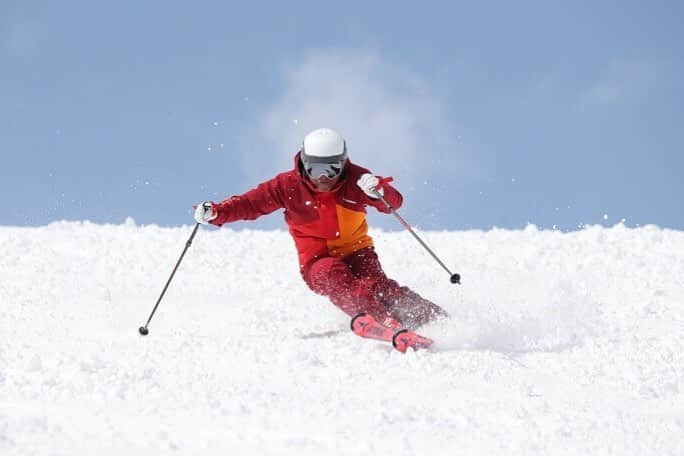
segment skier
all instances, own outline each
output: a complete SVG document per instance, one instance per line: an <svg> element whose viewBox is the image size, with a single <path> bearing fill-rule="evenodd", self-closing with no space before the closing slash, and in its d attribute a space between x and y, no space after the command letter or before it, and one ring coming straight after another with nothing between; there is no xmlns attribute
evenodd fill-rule
<svg viewBox="0 0 684 456"><path fill-rule="evenodd" d="M348 158L346 143L341 135L331 129L323 128L311 132L305 137L301 148L294 157L294 169L281 173L244 194L231 197L219 203L207 201L196 206L194 217L197 223L219 225L241 220L251 220L284 208L284 217L298 252L300 271L303 279L310 289L329 298L332 303L351 317L364 312L386 327L392 329L406 328L414 329L437 317L446 316L446 311L386 276L375 252L372 239L367 233L366 206L374 206L379 212L390 213L385 204L379 199L379 195L395 208L399 208L403 198L397 190L364 168L354 164Z"/></svg>

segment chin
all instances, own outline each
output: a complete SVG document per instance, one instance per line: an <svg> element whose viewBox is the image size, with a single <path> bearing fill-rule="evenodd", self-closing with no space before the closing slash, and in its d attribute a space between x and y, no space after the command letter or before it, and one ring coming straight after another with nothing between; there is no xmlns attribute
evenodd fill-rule
<svg viewBox="0 0 684 456"><path fill-rule="evenodd" d="M331 191L334 186L334 184L324 184L320 185L316 185L316 190L319 192L327 192Z"/></svg>
<svg viewBox="0 0 684 456"><path fill-rule="evenodd" d="M317 192L328 192L332 190L337 184L339 181L339 179L334 179L336 180L330 181L320 182L312 181Z"/></svg>

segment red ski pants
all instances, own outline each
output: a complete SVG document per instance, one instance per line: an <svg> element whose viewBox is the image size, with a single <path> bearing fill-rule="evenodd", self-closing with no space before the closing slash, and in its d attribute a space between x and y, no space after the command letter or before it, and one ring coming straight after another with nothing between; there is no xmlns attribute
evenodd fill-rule
<svg viewBox="0 0 684 456"><path fill-rule="evenodd" d="M314 292L326 296L339 308L351 317L364 311L382 323L388 316L397 319L407 328L415 328L438 316L446 314L441 308L407 288L401 286L395 281L387 277L381 267L378 257L373 248L365 248L343 258L331 257L321 257L310 262L302 271L303 279Z"/></svg>

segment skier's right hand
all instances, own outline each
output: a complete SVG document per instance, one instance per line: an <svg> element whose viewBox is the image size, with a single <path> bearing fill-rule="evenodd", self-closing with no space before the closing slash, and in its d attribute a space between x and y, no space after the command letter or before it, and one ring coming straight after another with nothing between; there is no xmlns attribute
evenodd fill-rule
<svg viewBox="0 0 684 456"><path fill-rule="evenodd" d="M216 206L212 202L206 201L196 206L195 205L194 218L198 223L203 224L207 224L216 218L218 214Z"/></svg>

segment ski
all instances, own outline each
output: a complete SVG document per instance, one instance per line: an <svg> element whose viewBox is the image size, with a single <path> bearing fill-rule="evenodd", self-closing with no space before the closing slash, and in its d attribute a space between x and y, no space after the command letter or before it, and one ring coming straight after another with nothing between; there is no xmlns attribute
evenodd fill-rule
<svg viewBox="0 0 684 456"><path fill-rule="evenodd" d="M365 313L361 313L352 318L351 323L351 328L354 333L361 337L389 342L391 342L394 348L405 354L409 347L415 350L424 349L429 347L434 343L431 339L421 336L412 331L405 329L397 331L384 326L379 323L371 316Z"/></svg>

